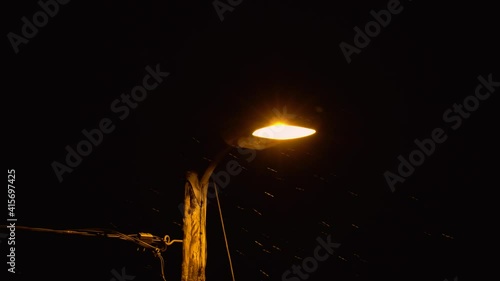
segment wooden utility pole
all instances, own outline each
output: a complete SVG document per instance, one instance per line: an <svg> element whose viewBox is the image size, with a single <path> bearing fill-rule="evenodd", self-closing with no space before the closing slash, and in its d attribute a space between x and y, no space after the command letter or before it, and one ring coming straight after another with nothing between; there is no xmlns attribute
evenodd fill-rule
<svg viewBox="0 0 500 281"><path fill-rule="evenodd" d="M207 206L205 198L207 197L208 184L202 186L199 181L198 176L195 172L188 172L185 187L184 216L184 221L183 232L184 230L183 247L182 281L205 281L205 274L207 250L206 243L206 212Z"/></svg>
<svg viewBox="0 0 500 281"><path fill-rule="evenodd" d="M184 209L183 236L183 251L182 274L182 281L206 281L205 273L207 257L206 223L207 203L207 199L209 180L217 165L232 147L228 146L220 152L210 164L201 178L193 170L186 173Z"/></svg>
<svg viewBox="0 0 500 281"><path fill-rule="evenodd" d="M207 257L206 222L208 188L210 177L221 160L226 156L229 151L235 147L258 150L260 150L274 146L278 143L276 140L264 139L251 136L226 141L226 145L215 157L206 169L201 179L197 172L191 171L187 172L186 176L184 208L183 239L182 281L206 281L205 272Z"/></svg>

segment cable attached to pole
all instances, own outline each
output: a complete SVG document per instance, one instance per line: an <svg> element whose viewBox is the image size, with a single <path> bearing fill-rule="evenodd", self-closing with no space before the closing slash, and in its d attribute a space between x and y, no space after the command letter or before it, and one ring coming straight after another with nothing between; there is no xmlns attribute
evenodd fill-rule
<svg viewBox="0 0 500 281"><path fill-rule="evenodd" d="M163 280L166 281L164 271L165 267L162 252L166 251L167 247L176 242L181 243L184 241L177 239L171 240L168 234L162 238L148 233L130 234L124 234L115 230L95 228L75 229L66 229L58 230L54 229L20 226L16 226L16 229L39 232L45 232L61 234L66 234L98 237L115 238L135 243L145 248L152 250L154 255L160 260L161 274ZM0 228L7 227L6 225L0 225ZM162 247L154 246L159 243Z"/></svg>
<svg viewBox="0 0 500 281"><path fill-rule="evenodd" d="M233 281L235 281L235 279L232 262L228 245L228 243L225 228L222 213L220 203L217 190L217 187L214 181L214 185L217 202L220 215L221 222L224 236L227 252L229 261L232 278Z"/></svg>

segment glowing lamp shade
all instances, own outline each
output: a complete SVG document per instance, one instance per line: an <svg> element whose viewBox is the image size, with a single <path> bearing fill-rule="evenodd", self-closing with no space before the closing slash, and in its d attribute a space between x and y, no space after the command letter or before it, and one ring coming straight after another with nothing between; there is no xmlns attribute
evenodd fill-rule
<svg viewBox="0 0 500 281"><path fill-rule="evenodd" d="M300 138L312 135L317 132L313 129L297 126L288 125L283 123L275 123L275 124L255 130L252 134L253 136L262 138L278 140L284 140Z"/></svg>

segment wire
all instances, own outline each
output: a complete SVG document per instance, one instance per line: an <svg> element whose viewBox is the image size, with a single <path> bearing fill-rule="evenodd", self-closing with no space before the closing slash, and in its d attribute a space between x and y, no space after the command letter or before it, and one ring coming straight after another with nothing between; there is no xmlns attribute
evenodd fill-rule
<svg viewBox="0 0 500 281"><path fill-rule="evenodd" d="M33 231L42 232L48 232L62 234L69 234L87 236L98 236L110 238L117 238L135 243L146 248L153 249L153 250L157 248L155 246L145 242L135 237L135 234L127 235L120 232L108 229L93 228L81 229L69 229L57 230L53 229L41 228L22 226L16 226L16 229ZM153 237L154 242L163 242L163 239L157 237Z"/></svg>
<svg viewBox="0 0 500 281"><path fill-rule="evenodd" d="M233 281L235 281L234 273L233 269L232 262L228 245L224 223L221 209L216 185L214 181L214 186L217 202L220 215L221 222L224 236L227 252L230 266L231 272L232 277Z"/></svg>
<svg viewBox="0 0 500 281"><path fill-rule="evenodd" d="M158 257L160 261L161 271L162 279L165 281L166 281L165 275L164 272L164 263L165 265L164 259L161 254L160 250L158 248L154 254Z"/></svg>
<svg viewBox="0 0 500 281"><path fill-rule="evenodd" d="M167 247L176 242L181 242L182 244L183 240L170 240L169 235L165 235L163 238L156 236L152 235L152 242L161 244L164 246L161 248L157 247L140 239L137 234L132 234L128 235L114 230L97 228L75 229L56 230L54 229L41 228L22 226L16 226L16 229L41 232L46 232L62 234L68 234L88 236L98 236L110 238L116 238L132 242L137 244L143 247L153 250L154 256L158 257L160 261L161 271L161 275L164 281L166 281L164 270L165 268L164 263L164 259L161 253L166 251ZM1 228L8 227L5 225L0 225Z"/></svg>

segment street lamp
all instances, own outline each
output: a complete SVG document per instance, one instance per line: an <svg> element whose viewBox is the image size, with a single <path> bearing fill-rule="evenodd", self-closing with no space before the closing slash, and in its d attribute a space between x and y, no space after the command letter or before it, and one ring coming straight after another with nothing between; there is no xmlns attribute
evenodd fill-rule
<svg viewBox="0 0 500 281"><path fill-rule="evenodd" d="M293 125L283 122L276 122L269 125L257 129L249 136L234 138L230 141L226 141L226 146L213 160L200 178L196 172L190 171L186 173L185 196L184 200L183 245L182 281L205 281L205 273L207 254L206 227L206 218L208 186L209 180L217 165L232 148L235 147L262 150L273 146L284 140L291 140L310 136L317 132L314 129Z"/></svg>
<svg viewBox="0 0 500 281"><path fill-rule="evenodd" d="M282 122L278 122L268 126L255 130L252 134L253 136L258 137L277 140L284 140L295 139L304 137L309 136L317 132L313 129L299 126L289 125Z"/></svg>

